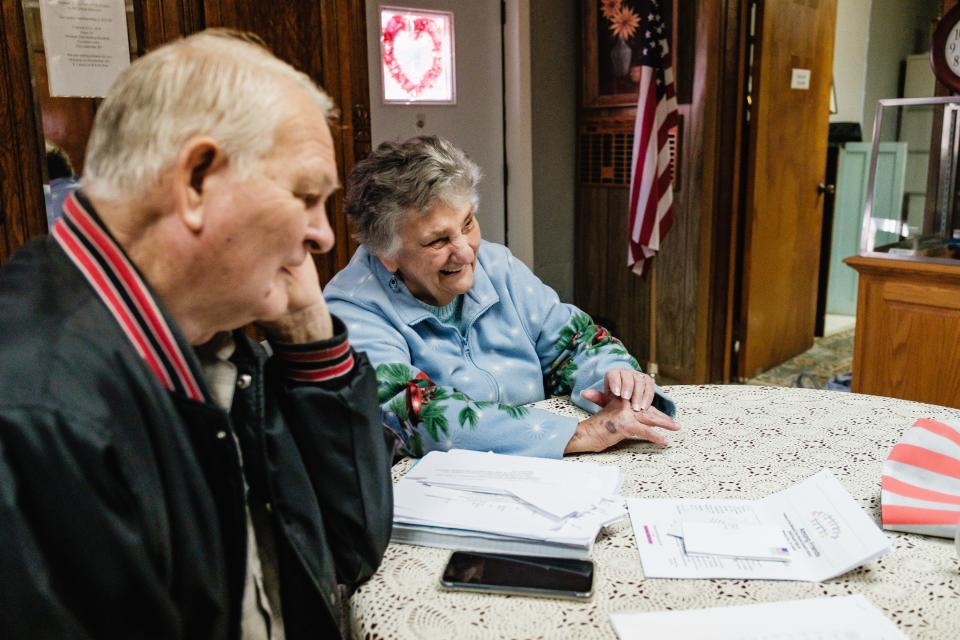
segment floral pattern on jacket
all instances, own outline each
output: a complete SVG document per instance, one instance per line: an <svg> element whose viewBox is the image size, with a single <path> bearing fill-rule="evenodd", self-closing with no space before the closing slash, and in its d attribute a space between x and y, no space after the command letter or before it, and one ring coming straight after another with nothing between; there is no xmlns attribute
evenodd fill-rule
<svg viewBox="0 0 960 640"><path fill-rule="evenodd" d="M570 395L572 402L593 413L598 407L580 396L585 389L602 389L604 372L616 367L640 369L638 364L620 342L573 305L565 304L504 246L484 241L478 253L473 288L465 294L460 329L443 323L412 296L399 277L390 272L361 245L351 261L324 289L331 310L346 322L355 350L365 351L376 369L383 422L397 437L404 452L418 456L435 449L459 448L555 458L561 456L577 425L577 419L521 406L554 395ZM654 404L671 415L675 412L673 403L659 392Z"/></svg>

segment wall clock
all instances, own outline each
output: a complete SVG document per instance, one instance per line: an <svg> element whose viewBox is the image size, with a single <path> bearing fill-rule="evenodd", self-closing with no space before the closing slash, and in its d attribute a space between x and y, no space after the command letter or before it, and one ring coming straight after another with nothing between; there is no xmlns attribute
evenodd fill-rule
<svg viewBox="0 0 960 640"><path fill-rule="evenodd" d="M960 92L960 3L958 3L942 17L934 33L930 55L930 61L934 74L940 82L955 92Z"/></svg>

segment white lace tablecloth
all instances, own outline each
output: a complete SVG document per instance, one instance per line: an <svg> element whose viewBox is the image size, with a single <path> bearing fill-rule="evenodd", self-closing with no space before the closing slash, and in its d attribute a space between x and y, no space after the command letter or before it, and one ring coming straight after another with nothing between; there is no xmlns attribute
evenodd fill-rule
<svg viewBox="0 0 960 640"><path fill-rule="evenodd" d="M440 589L438 580L450 551L391 543L381 568L352 598L351 619L353 637L368 639L428 638L466 640L476 638L528 638L559 639L616 638L608 618L611 612L699 608L862 593L912 638L960 639L960 566L951 540L888 532L894 551L876 561L824 583L747 580L695 580L645 579L629 521L625 519L602 532L593 552L596 568L594 597L587 603L527 597L447 592ZM624 496L711 498L759 498L783 489L825 468L829 469L879 524L879 484L883 459L917 417L960 420L959 410L873 396L815 390L746 386L673 386L666 389L676 402L682 431L669 435L671 445L665 449L636 441L607 452L582 457L591 461L616 464L624 471ZM567 415L585 415L564 399L550 399L535 405ZM405 460L394 468L396 478L410 467Z"/></svg>

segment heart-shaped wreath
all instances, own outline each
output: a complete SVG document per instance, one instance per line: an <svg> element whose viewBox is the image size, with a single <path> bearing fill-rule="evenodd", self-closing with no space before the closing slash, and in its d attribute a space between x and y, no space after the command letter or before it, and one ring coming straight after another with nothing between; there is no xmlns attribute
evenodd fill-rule
<svg viewBox="0 0 960 640"><path fill-rule="evenodd" d="M394 51L394 42L398 33L405 30L409 31L409 20L399 15L394 15L382 30L383 46L383 63L388 68L391 75L408 95L415 97L433 86L443 70L442 43L439 33L438 25L430 18L419 18L412 20L413 37L416 41L425 33L431 38L432 42L433 63L417 84L409 79L396 59Z"/></svg>

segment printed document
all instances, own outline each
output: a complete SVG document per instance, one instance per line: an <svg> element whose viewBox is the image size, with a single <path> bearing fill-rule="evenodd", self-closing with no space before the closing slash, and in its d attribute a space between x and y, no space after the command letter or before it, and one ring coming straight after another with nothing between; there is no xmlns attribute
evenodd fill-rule
<svg viewBox="0 0 960 640"><path fill-rule="evenodd" d="M632 498L626 500L645 575L651 578L713 578L821 581L843 574L890 551L889 540L830 472L825 470L788 489L759 500L644 499ZM748 531L758 523L766 527L774 524L781 532L787 548L784 559L761 559L769 549L769 544L743 556L687 554L683 537L684 521L699 523L709 523L735 531L738 526Z"/></svg>
<svg viewBox="0 0 960 640"><path fill-rule="evenodd" d="M848 596L704 609L642 613L611 613L611 622L620 640L647 640L651 638L680 638L694 640L909 640L896 626L861 594Z"/></svg>

